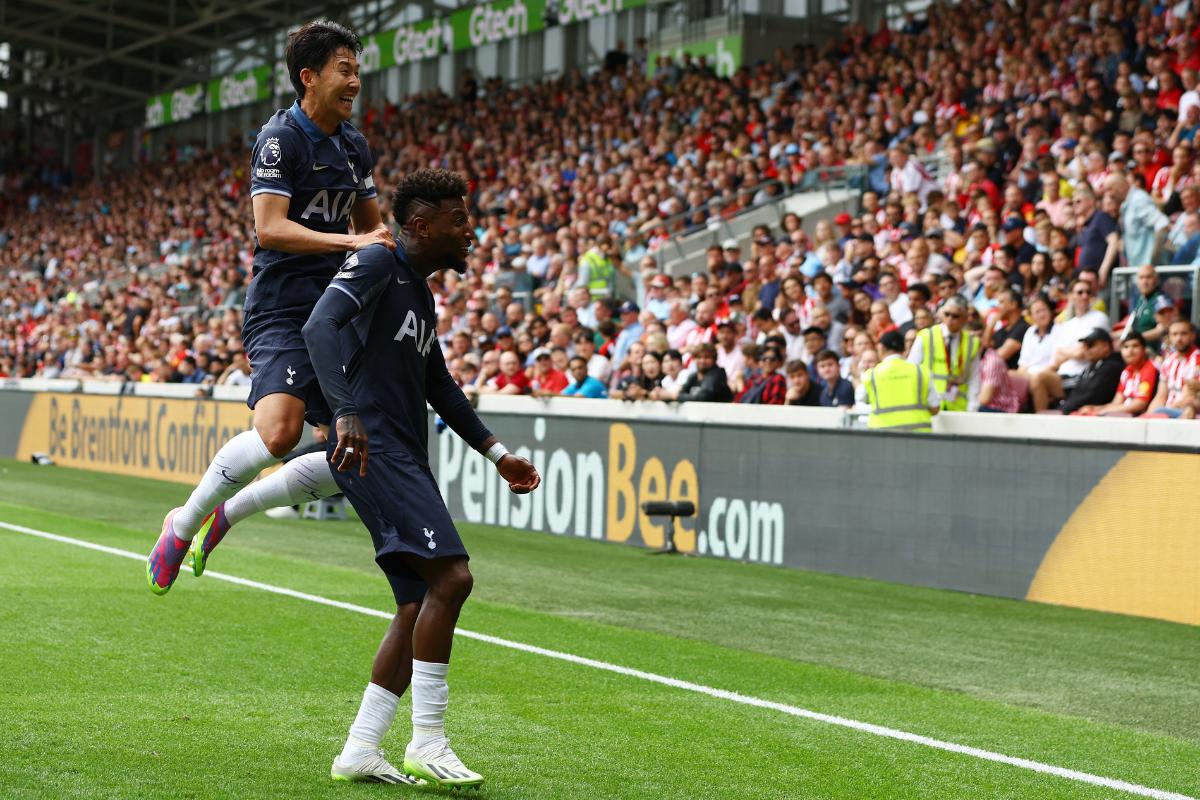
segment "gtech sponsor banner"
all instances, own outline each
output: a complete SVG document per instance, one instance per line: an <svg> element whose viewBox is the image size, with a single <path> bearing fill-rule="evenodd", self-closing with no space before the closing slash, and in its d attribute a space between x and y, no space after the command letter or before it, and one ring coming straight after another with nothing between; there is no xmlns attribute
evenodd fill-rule
<svg viewBox="0 0 1200 800"><path fill-rule="evenodd" d="M448 19L441 17L403 25L399 28L364 38L364 49L359 59L362 74L369 74L377 71L437 57L450 50L453 44L453 32Z"/></svg>
<svg viewBox="0 0 1200 800"><path fill-rule="evenodd" d="M642 7L646 4L646 0L549 0L546 5L547 27L557 14L557 23L564 26L611 14L615 14L627 9Z"/></svg>
<svg viewBox="0 0 1200 800"><path fill-rule="evenodd" d="M545 0L495 0L459 10L450 15L450 20L453 30L453 46L455 51L464 50L517 38L523 34L544 30Z"/></svg>
<svg viewBox="0 0 1200 800"><path fill-rule="evenodd" d="M362 36L363 50L359 57L361 74L371 74L385 69L439 57L443 54L506 41L556 25L567 26L646 5L647 0L493 0L459 9L448 15L404 24L398 28ZM149 98L146 103L145 128L156 128L184 121L204 111L215 113L272 97L289 98L295 93L284 60L279 60ZM716 41L690 45L686 49L710 47L719 69L728 62L730 43L737 44L732 57L733 70L740 62L740 38L722 40L724 49Z"/></svg>
<svg viewBox="0 0 1200 800"><path fill-rule="evenodd" d="M36 395L25 418L16 456L27 460L35 453L47 453L57 464L128 475L192 483L200 479L218 448L235 435L251 427L252 412L242 403L212 401L49 393Z"/></svg>
<svg viewBox="0 0 1200 800"><path fill-rule="evenodd" d="M208 83L208 111L215 112L233 108L270 98L272 94L271 67L266 64L254 68L231 74Z"/></svg>
<svg viewBox="0 0 1200 800"><path fill-rule="evenodd" d="M146 128L154 128L188 120L205 110L205 84L196 84L149 98L147 102L146 114L144 124Z"/></svg>
<svg viewBox="0 0 1200 800"><path fill-rule="evenodd" d="M513 451L533 462L543 477L542 488L528 495L512 495L491 464L450 432L431 436L432 458L441 489L453 516L467 521L660 548L666 544L665 519L648 517L640 511L643 502L655 500L691 501L697 505L697 517L677 519L675 541L681 551L778 565L784 563L786 521L783 503L764 499L763 487L722 482L702 468L701 442L696 429L670 425L639 424L637 429L626 423L556 417L488 416L489 426L504 442L526 442Z"/></svg>
<svg viewBox="0 0 1200 800"><path fill-rule="evenodd" d="M648 77L653 77L659 57L670 56L674 64L681 64L685 53L690 55L696 60L703 56L708 66L712 68L717 76L723 78L732 77L740 67L742 62L742 40L740 36L731 36L685 44L673 50L654 51L649 54L647 64Z"/></svg>

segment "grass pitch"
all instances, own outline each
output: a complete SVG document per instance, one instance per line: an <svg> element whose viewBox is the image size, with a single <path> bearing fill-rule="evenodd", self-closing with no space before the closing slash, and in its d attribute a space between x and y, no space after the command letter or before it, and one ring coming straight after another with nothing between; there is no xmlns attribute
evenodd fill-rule
<svg viewBox="0 0 1200 800"><path fill-rule="evenodd" d="M463 525L477 586L459 625L468 630L1151 788L1162 796L1200 796L1200 629L1175 624L715 560L648 558L644 551L609 544ZM349 798L439 794L393 786L333 784L327 772L356 710L385 620L186 573L165 598L150 595L141 562L0 529L0 798ZM825 724L461 637L452 662L448 731L461 757L486 777L484 798L1117 798L1136 794ZM154 543L164 512L187 495L179 485L2 461L0 470L0 521L144 554ZM391 593L373 563L369 538L357 522L277 522L260 517L235 527L210 564L217 571L387 612ZM406 701L384 746L398 756L408 739Z"/></svg>

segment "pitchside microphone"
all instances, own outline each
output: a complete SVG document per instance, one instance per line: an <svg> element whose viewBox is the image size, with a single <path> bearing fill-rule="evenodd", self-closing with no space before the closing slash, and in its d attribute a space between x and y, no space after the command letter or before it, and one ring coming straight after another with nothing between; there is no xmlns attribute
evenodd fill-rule
<svg viewBox="0 0 1200 800"><path fill-rule="evenodd" d="M664 516L668 518L666 546L662 550L651 551L651 554L676 554L680 553L674 542L675 526L675 518L680 517L690 517L695 515L697 509L692 501L647 501L642 504L642 512L648 516Z"/></svg>

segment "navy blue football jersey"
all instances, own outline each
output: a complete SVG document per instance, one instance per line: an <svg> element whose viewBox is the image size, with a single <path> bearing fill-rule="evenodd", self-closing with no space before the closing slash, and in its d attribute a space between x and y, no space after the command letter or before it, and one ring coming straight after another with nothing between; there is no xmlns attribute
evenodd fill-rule
<svg viewBox="0 0 1200 800"><path fill-rule="evenodd" d="M326 135L307 116L296 102L290 109L277 111L259 132L251 160L251 196L267 193L290 198L287 218L305 227L325 233L347 234L355 201L377 197L373 181L374 161L364 136L345 121L332 136ZM256 242L253 264L254 278L247 296L247 313L257 318L273 316L297 317L302 323L342 262L345 253L293 254L263 248Z"/></svg>
<svg viewBox="0 0 1200 800"><path fill-rule="evenodd" d="M371 452L408 451L423 464L428 462L428 432L427 401L472 447L477 447L490 436L448 371L437 337L435 303L426 282L408 264L401 246L394 253L381 245L373 245L348 256L328 288L348 294L360 310L341 331L340 348L348 386L369 438Z"/></svg>

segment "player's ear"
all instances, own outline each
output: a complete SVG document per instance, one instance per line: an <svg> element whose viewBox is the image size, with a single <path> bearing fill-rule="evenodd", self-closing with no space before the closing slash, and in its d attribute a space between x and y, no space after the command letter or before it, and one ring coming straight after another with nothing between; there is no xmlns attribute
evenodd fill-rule
<svg viewBox="0 0 1200 800"><path fill-rule="evenodd" d="M306 67L301 69L299 76L301 83L305 88L306 92L312 89L316 82L317 72L309 67Z"/></svg>

